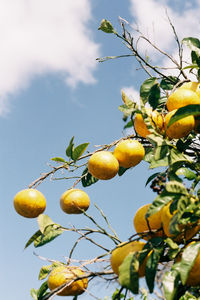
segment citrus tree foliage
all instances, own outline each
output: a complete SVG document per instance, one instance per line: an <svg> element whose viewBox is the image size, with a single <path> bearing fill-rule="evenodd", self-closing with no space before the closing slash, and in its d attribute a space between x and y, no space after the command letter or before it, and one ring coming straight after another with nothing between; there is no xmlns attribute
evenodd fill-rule
<svg viewBox="0 0 200 300"><path fill-rule="evenodd" d="M74 136L70 141L66 149L66 157L55 157L51 160L56 163L49 172L44 174L33 182L29 187L36 187L48 177L53 176L61 169L69 175L58 179L66 179L76 178L72 188L75 188L79 183L84 188L94 184L98 184L98 179L92 176L88 170L88 160L93 153L101 150L112 151L119 141L129 139L137 140L145 147L145 155L144 159L150 169L158 169L143 183L150 186L157 195L146 213L146 220L160 211L169 203L169 214L172 216L169 223L169 232L167 236L161 227L157 230L148 229L155 232L161 230L163 234L155 235L144 232L137 233L127 241L120 241L116 233L109 223L107 218L99 207L96 207L105 222L106 226L99 225L94 218L83 211L84 216L89 219L94 227L90 228L67 228L51 220L47 215L43 214L38 217L39 230L31 236L25 247L26 248L32 244L36 247L40 247L52 241L59 235L72 231L79 235L68 256L67 266L73 261L73 251L83 239L94 244L102 251L99 256L88 262L86 270L87 277L92 280L100 276L103 281L118 281L119 287L112 296L112 299L134 299L138 293L142 299L147 299L150 293L158 293L160 298L170 300L179 299L183 300L200 298L200 284L193 285L187 281L189 274L196 262L200 249L199 230L198 225L200 217L200 167L198 121L200 114L200 104L189 104L178 108L166 126L159 130L148 114L147 105L161 114L163 119L168 112L166 104L169 96L186 83L192 81L198 82L200 78L200 42L197 38L189 37L179 41L175 30L169 19L177 44L178 60L161 50L139 31L139 38L143 39L152 47L171 62L176 70L176 76L170 73L170 68L166 71L160 66L154 66L150 58L145 56L143 52L137 46L137 42L126 28L127 22L121 20L122 34L118 33L109 21L102 19L99 30L121 39L131 54L122 56L112 56L98 59L100 62L121 57L131 56L136 60L147 76L146 80L140 86L140 105L133 99L129 99L122 90L122 104L118 109L123 113L124 129L132 129L132 134L112 142L108 145L103 145L93 152L87 152L88 142L76 146ZM131 242L146 238L146 244L142 251L131 253L125 258L119 268L118 276L113 273L109 260L113 249L121 242ZM40 268L39 279L44 281L40 288L31 290L32 299L50 299L62 289L64 285L52 291L48 290L47 278L51 270L64 262L53 261ZM169 127L189 116L194 116L197 125L186 135L180 138L170 138L166 135ZM149 133L146 137L141 137L134 129L135 114L141 114ZM100 234L113 241L113 248L108 250L98 243L92 238L95 233ZM148 290L141 289L138 273L140 266L145 260L145 278ZM183 63L183 52L185 46L191 50L191 62ZM94 266L95 262L102 263L102 270L97 272L91 271L90 266ZM120 166L118 173L119 179L128 169ZM187 231L197 227L194 234L187 238Z"/></svg>

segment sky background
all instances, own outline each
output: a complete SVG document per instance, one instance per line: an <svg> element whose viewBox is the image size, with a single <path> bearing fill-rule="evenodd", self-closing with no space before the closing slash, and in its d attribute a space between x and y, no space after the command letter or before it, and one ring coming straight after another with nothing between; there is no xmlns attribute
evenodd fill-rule
<svg viewBox="0 0 200 300"><path fill-rule="evenodd" d="M40 268L46 263L33 255L34 251L39 255L52 259L64 261L76 237L75 234L65 233L46 246L36 249L31 246L24 251L24 245L32 234L38 229L36 219L26 219L16 214L13 207L13 197L20 190L26 188L42 173L50 170L48 164L53 156L65 156L65 149L73 135L76 143L90 142L89 150L93 152L94 146L109 143L125 135L123 128L122 114L117 107L122 104L120 92L121 87L137 101L140 84L147 78L132 58L113 60L103 63L97 63L95 58L113 55L127 54L128 50L116 37L97 30L102 18L109 19L120 33L118 17L121 16L134 26L138 26L142 31L163 49L176 56L174 37L166 16L166 10L176 29L180 39L187 36L199 37L199 29L200 1L182 0L171 1L141 0L58 0L0 0L0 131L1 143L0 152L1 210L0 225L1 253L0 268L1 298L8 300L31 300L30 289L39 287L38 275ZM141 206L152 201L155 196L145 184L152 171L148 170L148 165L143 162L120 177L107 181L103 181L85 189L91 200L91 206L87 212L102 222L95 208L94 203L101 207L123 242L134 233L133 218L136 210ZM46 195L47 207L45 212L57 223L67 226L71 224L82 227L92 226L83 215L67 215L62 212L59 205L59 199L62 193L73 185L73 181L46 181L37 188ZM83 242L74 253L74 258L87 259L103 253L99 249ZM101 299L112 294L114 287L110 286L105 290L100 280L96 286L90 285L88 289ZM154 63L158 60L164 65L170 65L165 59L161 61L152 50L141 44L141 49L153 57ZM114 247L106 240L101 240L105 247ZM83 294L80 299L90 299L89 294Z"/></svg>

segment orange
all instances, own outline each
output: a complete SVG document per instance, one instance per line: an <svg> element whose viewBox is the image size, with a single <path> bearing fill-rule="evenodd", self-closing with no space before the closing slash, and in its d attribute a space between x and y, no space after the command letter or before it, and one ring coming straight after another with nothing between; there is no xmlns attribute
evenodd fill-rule
<svg viewBox="0 0 200 300"><path fill-rule="evenodd" d="M42 213L43 213L46 207L46 200L44 196L40 191L33 189L25 189L20 191L15 195L14 200L14 207L17 213L24 217L29 218L33 218L37 217Z"/></svg>
<svg viewBox="0 0 200 300"><path fill-rule="evenodd" d="M188 83L184 83L180 88L181 89L188 89L193 91L197 93L198 96L200 96L200 83L198 82L186 82Z"/></svg>
<svg viewBox="0 0 200 300"><path fill-rule="evenodd" d="M169 112L165 117L165 121L164 126L165 126L166 134L169 138L173 138L178 139L187 136L195 127L195 121L194 116L191 115L183 118L177 121L173 124L167 128L167 126L171 118L176 112L177 111L176 109L174 110Z"/></svg>
<svg viewBox="0 0 200 300"><path fill-rule="evenodd" d="M119 268L125 258L128 254L142 251L142 250L145 245L145 243L144 242L136 241L131 241L133 242L126 243L122 243L117 246L112 252L110 262L111 260L111 265L112 269L115 274L119 275ZM139 277L143 277L145 274L145 269L147 257L143 262L139 268L139 273L138 271Z"/></svg>
<svg viewBox="0 0 200 300"><path fill-rule="evenodd" d="M188 224L188 226L183 225L179 225L179 228L183 231L177 236L176 236L170 233L169 229L170 221L177 211L174 211L172 215L170 212L170 206L171 202L168 203L168 204L164 206L161 210L161 219L164 232L167 237L174 238L177 242L181 243L183 239L183 237L186 241L193 237L199 230L199 226L194 226L196 227L189 228L190 224Z"/></svg>
<svg viewBox="0 0 200 300"><path fill-rule="evenodd" d="M136 133L145 138L148 137L146 136L152 133L148 130L148 129L141 114L137 113L135 116L134 122L134 126ZM163 118L155 109L153 112L151 108L147 108L146 111L148 115L150 118L152 125L156 128L158 132L161 132L163 128Z"/></svg>
<svg viewBox="0 0 200 300"><path fill-rule="evenodd" d="M200 98L196 92L190 89L188 89L181 87L183 88L179 88L169 96L166 103L168 111L171 111L178 108L183 107L190 104L200 104Z"/></svg>
<svg viewBox="0 0 200 300"><path fill-rule="evenodd" d="M62 195L60 199L60 205L63 211L68 214L80 214L83 212L82 210L86 211L89 207L90 203L90 201L89 197L87 193L79 189L70 189L65 192Z"/></svg>
<svg viewBox="0 0 200 300"><path fill-rule="evenodd" d="M100 151L95 153L90 157L90 158L88 162L88 167L89 173L93 175L94 177L98 179L107 180L112 178L117 174L119 169L119 165L118 161L112 153L108 151Z"/></svg>
<svg viewBox="0 0 200 300"><path fill-rule="evenodd" d="M143 158L144 158L145 152L144 148L141 143L136 140L128 139L127 140L123 140L117 144L114 150L114 155L119 162L119 165L125 168L129 168L135 166L140 163Z"/></svg>
<svg viewBox="0 0 200 300"><path fill-rule="evenodd" d="M147 235L148 230L149 232L149 226L151 230L158 230L162 228L161 215L161 210L156 213L152 215L147 219L145 217L147 211L151 204L147 204L141 207L137 210L133 220L135 229L137 233L142 233L146 231L146 236L143 237L143 239L147 240L150 238L158 236L163 236L163 231L161 230L157 232L151 233ZM147 221L148 219L148 223Z"/></svg>
<svg viewBox="0 0 200 300"><path fill-rule="evenodd" d="M60 296L74 296L82 294L87 288L88 283L88 279L86 278L81 279L73 282L71 284L70 281L71 281L77 278L77 277L84 276L85 274L83 270L75 266L61 266L54 268L51 272L48 278L48 286L50 290L53 290L58 287L65 283L70 283L69 285L65 287L62 291L57 294Z"/></svg>

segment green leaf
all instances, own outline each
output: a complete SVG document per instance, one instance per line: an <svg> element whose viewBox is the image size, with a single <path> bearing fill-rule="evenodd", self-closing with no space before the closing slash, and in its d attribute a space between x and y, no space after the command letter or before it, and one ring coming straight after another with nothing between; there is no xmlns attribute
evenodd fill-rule
<svg viewBox="0 0 200 300"><path fill-rule="evenodd" d="M172 76L168 76L167 78L162 79L160 83L160 87L164 90L172 90L175 84L177 84L179 80L177 77Z"/></svg>
<svg viewBox="0 0 200 300"><path fill-rule="evenodd" d="M137 258L136 253L130 253L124 260L122 264L120 265L119 270L119 279L120 285L130 290L135 294L138 294L139 290L138 275L139 266L139 262Z"/></svg>
<svg viewBox="0 0 200 300"><path fill-rule="evenodd" d="M160 88L158 83L155 84L151 87L148 99L149 104L150 104L154 111L155 108L156 109L159 103L160 95Z"/></svg>
<svg viewBox="0 0 200 300"><path fill-rule="evenodd" d="M197 300L200 298L197 298L193 295L187 291L186 292L186 293L178 299L181 300Z"/></svg>
<svg viewBox="0 0 200 300"><path fill-rule="evenodd" d="M178 109L175 114L171 117L169 122L167 126L167 128L173 124L177 121L188 116L192 115L196 116L200 115L200 105L198 104L189 104L191 105L187 105Z"/></svg>
<svg viewBox="0 0 200 300"><path fill-rule="evenodd" d="M26 244L24 248L25 249L30 245L41 235L41 231L39 229L37 232L33 234Z"/></svg>
<svg viewBox="0 0 200 300"><path fill-rule="evenodd" d="M200 249L200 242L195 242L197 243L192 243L184 249L181 260L180 265L180 275L183 286L186 283L188 276L189 273L195 263L195 261L199 253Z"/></svg>
<svg viewBox="0 0 200 300"><path fill-rule="evenodd" d="M179 194L188 195L188 192L186 188L182 183L175 181L170 181L166 183L165 188L167 192L171 193L175 193Z"/></svg>
<svg viewBox="0 0 200 300"><path fill-rule="evenodd" d="M112 295L112 300L115 300L124 298L124 294L120 293L120 290L118 289L116 289Z"/></svg>
<svg viewBox="0 0 200 300"><path fill-rule="evenodd" d="M98 30L100 30L106 33L115 33L116 35L116 32L113 27L110 21L109 21L105 19L104 18L101 22L100 26L99 26Z"/></svg>
<svg viewBox="0 0 200 300"><path fill-rule="evenodd" d="M53 161L60 162L66 162L65 159L64 159L60 157L55 157L50 159Z"/></svg>
<svg viewBox="0 0 200 300"><path fill-rule="evenodd" d="M169 202L172 200L172 196L169 194L165 192L167 191L163 191L160 195L157 196L148 209L146 214L145 217L148 218L152 215L156 213Z"/></svg>
<svg viewBox="0 0 200 300"><path fill-rule="evenodd" d="M55 224L48 215L42 214L40 214L37 219L40 231L42 232L40 233L44 233L45 230L47 226L54 224Z"/></svg>
<svg viewBox="0 0 200 300"><path fill-rule="evenodd" d="M33 288L30 290L31 297L35 300L38 300L37 294L37 290Z"/></svg>
<svg viewBox="0 0 200 300"><path fill-rule="evenodd" d="M81 182L83 187L86 187L91 185L97 182L98 180L98 179L94 177L88 172L88 168L85 168L85 169L82 174L82 176L85 175L85 176L81 178Z"/></svg>
<svg viewBox="0 0 200 300"><path fill-rule="evenodd" d="M71 139L69 144L66 150L66 155L71 158L72 158L74 147L74 141L73 143L74 139L74 135Z"/></svg>
<svg viewBox="0 0 200 300"><path fill-rule="evenodd" d="M90 143L85 143L78 145L74 150L72 154L72 157L74 161L78 161L76 160L84 153L87 148L89 144Z"/></svg>
<svg viewBox="0 0 200 300"><path fill-rule="evenodd" d="M145 185L146 187L148 184L149 183L155 178L159 175L163 174L159 172L157 172L155 173L150 176L149 177L146 182Z"/></svg>
<svg viewBox="0 0 200 300"><path fill-rule="evenodd" d="M152 159L151 159L149 168L151 169L160 167L164 167L169 165L169 160L168 156L165 156L165 157L159 160L155 160L154 156Z"/></svg>
<svg viewBox="0 0 200 300"><path fill-rule="evenodd" d="M179 245L172 240L171 238L167 238L165 241L165 242L170 248L167 253L168 256L170 260L171 260L175 259L179 252L180 252Z"/></svg>
<svg viewBox="0 0 200 300"><path fill-rule="evenodd" d="M191 54L191 56L193 64L195 64L196 63L199 68L200 66L200 57L198 52L196 51L192 51Z"/></svg>
<svg viewBox="0 0 200 300"><path fill-rule="evenodd" d="M150 293L152 293L154 289L154 285L155 277L157 269L158 264L160 259L161 253L161 251L156 249L153 249L153 250L148 258L146 265L145 272L145 277L147 285L149 289Z"/></svg>
<svg viewBox="0 0 200 300"><path fill-rule="evenodd" d="M36 248L44 245L50 242L63 233L63 229L59 227L61 226L59 225L54 224L47 226L43 234L42 234L34 241L34 245Z"/></svg>
<svg viewBox="0 0 200 300"><path fill-rule="evenodd" d="M155 160L158 161L166 158L169 154L169 146L163 141L162 145L156 147L154 157Z"/></svg>
<svg viewBox="0 0 200 300"><path fill-rule="evenodd" d="M119 168L118 175L121 176L128 170L129 170L129 168L125 168L120 166Z"/></svg>
<svg viewBox="0 0 200 300"><path fill-rule="evenodd" d="M48 288L48 284L46 280L40 287L37 293L38 299L38 300L42 300L43 296L45 295Z"/></svg>
<svg viewBox="0 0 200 300"><path fill-rule="evenodd" d="M157 84L157 79L155 77L151 77L144 81L140 88L140 96L143 101L144 105L147 102L151 92L151 88L156 84Z"/></svg>
<svg viewBox="0 0 200 300"><path fill-rule="evenodd" d="M176 172L177 175L181 175L188 179L189 180L193 180L197 178L195 177L197 177L195 173L188 169L189 168L181 167L183 168L179 168Z"/></svg>
<svg viewBox="0 0 200 300"><path fill-rule="evenodd" d="M124 129L130 128L133 127L133 121L131 119L124 127Z"/></svg>
<svg viewBox="0 0 200 300"><path fill-rule="evenodd" d="M177 163L183 162L192 163L191 158L188 156L182 153L176 149L172 148L170 151L170 163L171 165L176 164L177 166Z"/></svg>
<svg viewBox="0 0 200 300"><path fill-rule="evenodd" d="M47 266L42 266L41 270L40 268L39 276L39 280L42 280L46 278L51 271L52 269L52 265L45 265Z"/></svg>
<svg viewBox="0 0 200 300"><path fill-rule="evenodd" d="M126 117L127 117L131 114L137 111L138 111L137 104L133 102L130 102L132 103L120 105L118 108L121 112L123 112Z"/></svg>
<svg viewBox="0 0 200 300"><path fill-rule="evenodd" d="M176 295L178 287L179 278L179 274L177 270L172 270L165 273L163 277L162 282L165 298L167 300L175 300Z"/></svg>
<svg viewBox="0 0 200 300"><path fill-rule="evenodd" d="M182 43L186 44L189 48L195 51L198 50L196 51L200 50L200 43L199 39L192 37L186 37L188 38L184 38L182 41Z"/></svg>

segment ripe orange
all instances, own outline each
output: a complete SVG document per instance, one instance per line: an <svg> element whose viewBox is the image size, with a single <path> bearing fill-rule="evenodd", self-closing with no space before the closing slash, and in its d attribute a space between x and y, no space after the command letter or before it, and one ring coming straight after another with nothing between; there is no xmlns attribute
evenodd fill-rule
<svg viewBox="0 0 200 300"><path fill-rule="evenodd" d="M119 162L119 165L125 168L129 168L135 166L140 163L143 158L144 158L145 152L144 148L141 143L136 140L126 139L128 140L123 140L117 144L114 151L114 155Z"/></svg>
<svg viewBox="0 0 200 300"><path fill-rule="evenodd" d="M126 243L122 243L117 246L112 252L110 262L111 260L111 265L112 269L115 274L119 275L119 268L125 258L129 253L133 253L141 251L145 245L145 243L144 242L136 241L131 241L133 242ZM147 257L143 262L139 268L139 273L138 271L139 277L143 277L145 274L145 269Z"/></svg>
<svg viewBox="0 0 200 300"><path fill-rule="evenodd" d="M190 104L200 104L200 98L196 92L191 89L187 89L182 87L183 88L179 88L169 96L166 103L168 111L171 111L178 108L183 107Z"/></svg>
<svg viewBox="0 0 200 300"><path fill-rule="evenodd" d="M163 231L158 229L161 229L162 227L161 216L161 210L156 213L152 215L147 219L145 217L147 211L151 204L146 204L138 209L134 217L134 221L133 219L135 229L137 233L142 233L146 231L146 236L143 237L143 239L147 240L150 238L158 236L163 236ZM151 230L160 230L156 232L152 233L152 232L147 235L148 230L149 232L149 226ZM148 219L148 223L147 221Z"/></svg>
<svg viewBox="0 0 200 300"><path fill-rule="evenodd" d="M188 83L184 83L180 88L181 89L188 89L193 91L197 93L198 96L200 96L200 83L198 82L186 82Z"/></svg>
<svg viewBox="0 0 200 300"><path fill-rule="evenodd" d="M169 138L173 138L178 139L187 136L195 127L195 121L194 116L191 115L177 121L173 124L167 128L167 126L171 118L175 113L177 111L176 109L174 110L169 112L165 117L165 121L164 126L165 126L166 134Z"/></svg>
<svg viewBox="0 0 200 300"><path fill-rule="evenodd" d="M19 191L15 196L14 199L14 207L17 213L24 217L29 218L33 218L37 217L42 213L43 213L46 207L46 200L44 196L40 191L33 189L27 189Z"/></svg>
<svg viewBox="0 0 200 300"><path fill-rule="evenodd" d="M90 201L89 197L87 193L79 189L70 189L65 192L62 195L60 199L60 205L63 211L68 214L80 214L83 212L82 210L86 211L89 207L90 203Z"/></svg>
<svg viewBox="0 0 200 300"><path fill-rule="evenodd" d="M119 169L119 165L118 161L112 153L108 151L100 151L95 153L90 157L90 158L88 162L88 169L91 174L98 179L107 180L112 178L117 174Z"/></svg>
<svg viewBox="0 0 200 300"><path fill-rule="evenodd" d="M142 114L137 113L135 116L134 122L134 126L136 133L145 138L148 137L146 136L152 133L148 130L148 129L143 119ZM163 128L163 118L155 109L153 112L151 108L149 108L145 110L150 118L152 125L156 128L158 132L161 132Z"/></svg>
<svg viewBox="0 0 200 300"><path fill-rule="evenodd" d="M62 291L57 294L60 296L74 296L82 294L87 288L88 283L88 279L86 278L81 279L73 282L71 284L70 282L78 277L83 276L85 275L84 271L81 269L75 266L58 266L52 270L48 278L48 286L50 290L53 290L58 287L65 283L70 283L69 285L65 287Z"/></svg>
<svg viewBox="0 0 200 300"><path fill-rule="evenodd" d="M199 226L197 226L190 228L188 223L188 226L183 225L179 225L179 229L180 228L182 232L177 236L174 235L170 233L169 228L170 222L172 218L177 211L174 211L172 215L170 212L170 208L171 202L170 202L162 208L161 213L161 219L164 232L167 237L174 238L177 242L181 243L183 239L183 237L186 241L193 237L199 230Z"/></svg>

